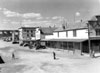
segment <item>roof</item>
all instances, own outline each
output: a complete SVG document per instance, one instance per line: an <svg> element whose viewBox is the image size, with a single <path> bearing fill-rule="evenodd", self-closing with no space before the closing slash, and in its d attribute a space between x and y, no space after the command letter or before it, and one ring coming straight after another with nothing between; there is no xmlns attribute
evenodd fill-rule
<svg viewBox="0 0 100 73"><path fill-rule="evenodd" d="M94 16L89 20L93 21L97 21L97 20L96 16Z"/></svg>
<svg viewBox="0 0 100 73"><path fill-rule="evenodd" d="M18 29L12 28L0 28L0 31L18 31Z"/></svg>
<svg viewBox="0 0 100 73"><path fill-rule="evenodd" d="M38 28L40 27L21 27L18 29L29 29Z"/></svg>
<svg viewBox="0 0 100 73"><path fill-rule="evenodd" d="M69 30L82 29L87 29L87 24L86 23L88 22L85 21L83 22L78 22L74 24L68 24L66 28L67 29L64 29L61 27L55 30L56 31L60 31Z"/></svg>
<svg viewBox="0 0 100 73"><path fill-rule="evenodd" d="M0 23L0 30L18 30L18 29L20 26L20 24L14 23L16 24L12 23Z"/></svg>
<svg viewBox="0 0 100 73"><path fill-rule="evenodd" d="M53 35L53 30L56 30L54 28L48 27L40 27L41 33L47 35Z"/></svg>
<svg viewBox="0 0 100 73"><path fill-rule="evenodd" d="M83 42L89 39L44 39L41 41L57 41L70 42Z"/></svg>
<svg viewBox="0 0 100 73"><path fill-rule="evenodd" d="M89 38L92 40L100 40L100 37L99 36L93 37L95 36Z"/></svg>

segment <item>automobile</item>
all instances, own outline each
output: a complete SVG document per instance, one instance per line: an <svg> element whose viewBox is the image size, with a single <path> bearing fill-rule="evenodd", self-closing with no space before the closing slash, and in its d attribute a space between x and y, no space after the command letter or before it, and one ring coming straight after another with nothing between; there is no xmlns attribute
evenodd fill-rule
<svg viewBox="0 0 100 73"><path fill-rule="evenodd" d="M46 49L46 47L47 46L43 45L40 44L36 46L36 49Z"/></svg>
<svg viewBox="0 0 100 73"><path fill-rule="evenodd" d="M12 40L12 38L11 37L7 37L6 40L7 42L11 42Z"/></svg>
<svg viewBox="0 0 100 73"><path fill-rule="evenodd" d="M25 47L31 45L28 43L24 43L23 46Z"/></svg>

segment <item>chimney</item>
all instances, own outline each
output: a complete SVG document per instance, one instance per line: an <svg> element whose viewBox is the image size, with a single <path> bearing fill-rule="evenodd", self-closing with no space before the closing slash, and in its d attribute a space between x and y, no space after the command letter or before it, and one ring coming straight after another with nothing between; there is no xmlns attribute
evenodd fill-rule
<svg viewBox="0 0 100 73"><path fill-rule="evenodd" d="M48 27L51 28L51 26Z"/></svg>
<svg viewBox="0 0 100 73"><path fill-rule="evenodd" d="M62 25L63 30L67 29L66 28L64 24L62 24Z"/></svg>
<svg viewBox="0 0 100 73"><path fill-rule="evenodd" d="M83 22L82 18L81 21L82 22Z"/></svg>
<svg viewBox="0 0 100 73"><path fill-rule="evenodd" d="M66 22L62 24L62 28L65 30L67 27L67 22Z"/></svg>

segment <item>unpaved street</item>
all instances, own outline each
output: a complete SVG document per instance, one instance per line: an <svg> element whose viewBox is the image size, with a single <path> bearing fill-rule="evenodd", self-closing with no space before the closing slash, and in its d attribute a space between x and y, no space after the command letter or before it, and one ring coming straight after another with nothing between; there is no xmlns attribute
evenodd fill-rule
<svg viewBox="0 0 100 73"><path fill-rule="evenodd" d="M69 53L66 51L60 51L52 49L48 48L50 49L36 51L32 50L29 50L26 46L25 48L23 47L18 46L18 44L12 44L8 42L6 42L0 41L0 44L2 44L0 51L0 53L2 57L6 62L5 64L1 65L0 64L1 70L1 72L0 73L100 73L100 59L99 57L97 58L92 59L87 56L80 56L79 54L75 54L73 55L70 51ZM52 52L55 51L56 53L57 59L55 60L54 61ZM12 52L14 52L16 58L14 59L12 59ZM4 49L5 45L6 47L6 49L5 47ZM9 47L7 47L7 46L11 46Z"/></svg>

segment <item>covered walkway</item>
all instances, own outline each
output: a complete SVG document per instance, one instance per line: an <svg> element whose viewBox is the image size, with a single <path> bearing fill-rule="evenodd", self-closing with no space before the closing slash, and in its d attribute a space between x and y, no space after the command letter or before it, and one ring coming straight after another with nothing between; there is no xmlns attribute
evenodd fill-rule
<svg viewBox="0 0 100 73"><path fill-rule="evenodd" d="M84 43L89 39L45 39L41 40L46 42L46 46L49 47L54 48L63 49L75 52L75 50L79 50L81 54L82 54L84 46L83 47Z"/></svg>

